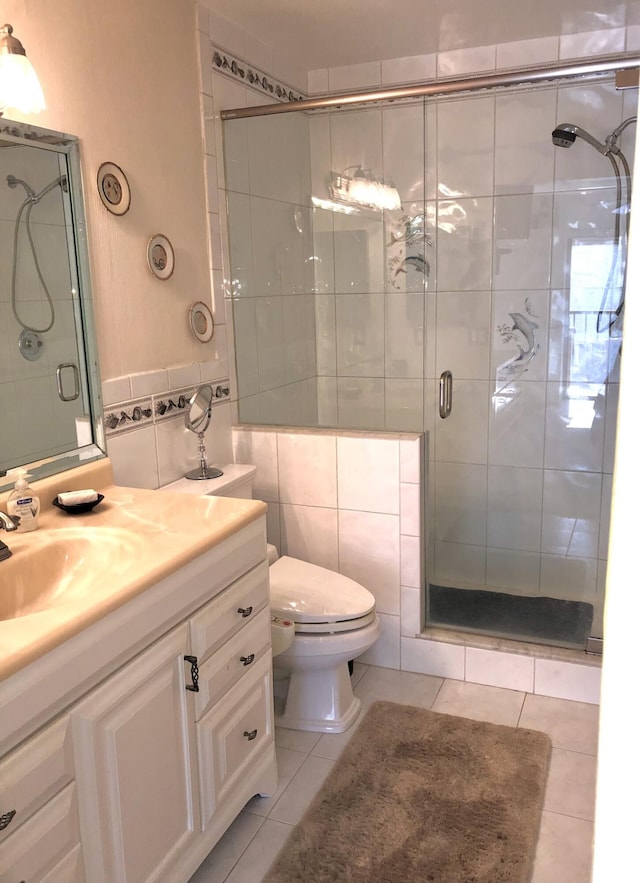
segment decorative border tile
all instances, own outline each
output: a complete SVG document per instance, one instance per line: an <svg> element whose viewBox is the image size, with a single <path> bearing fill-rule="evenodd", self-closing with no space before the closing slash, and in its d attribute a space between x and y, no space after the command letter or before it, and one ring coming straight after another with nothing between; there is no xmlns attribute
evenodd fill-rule
<svg viewBox="0 0 640 883"><path fill-rule="evenodd" d="M135 399L109 405L104 414L105 435L109 438L151 424L157 424L183 415L193 391L200 383L192 386L168 391L144 398ZM214 398L212 403L214 407L230 400L230 384L228 378L213 384Z"/></svg>
<svg viewBox="0 0 640 883"><path fill-rule="evenodd" d="M276 100L283 102L304 100L306 96L292 90L285 84L272 78L259 69L251 65L230 53L212 42L211 47L211 63L213 72L221 73L235 80L239 80L257 91L271 96Z"/></svg>

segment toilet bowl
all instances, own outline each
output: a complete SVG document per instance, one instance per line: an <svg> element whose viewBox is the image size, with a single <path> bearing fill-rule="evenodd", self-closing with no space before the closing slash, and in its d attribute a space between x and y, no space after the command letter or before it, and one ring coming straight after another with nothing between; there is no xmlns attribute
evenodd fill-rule
<svg viewBox="0 0 640 883"><path fill-rule="evenodd" d="M288 556L279 557L275 546L268 545L270 592L272 620L272 642L275 674L284 673L290 678L283 712L275 715L278 726L309 731L339 733L348 729L358 716L361 701L353 695L348 664L371 647L380 635L380 624L375 611L375 598L366 588L349 578L323 567ZM198 482L202 494L251 498L256 466L226 465L220 478ZM166 486L166 490L179 490L185 479ZM185 490L196 492L186 485Z"/></svg>

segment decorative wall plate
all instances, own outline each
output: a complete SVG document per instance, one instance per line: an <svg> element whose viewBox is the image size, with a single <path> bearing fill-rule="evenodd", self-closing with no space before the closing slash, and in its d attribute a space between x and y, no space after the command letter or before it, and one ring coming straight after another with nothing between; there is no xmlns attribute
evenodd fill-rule
<svg viewBox="0 0 640 883"><path fill-rule="evenodd" d="M214 331L214 322L212 313L208 306L202 301L198 301L189 308L189 326L192 332L197 339L202 342L207 342L212 339Z"/></svg>
<svg viewBox="0 0 640 883"><path fill-rule="evenodd" d="M164 280L170 277L173 273L175 260L173 248L167 237L162 234L155 234L149 241L147 249L147 256L148 264L153 273L159 278Z"/></svg>
<svg viewBox="0 0 640 883"><path fill-rule="evenodd" d="M102 202L109 211L117 215L124 215L129 210L131 195L129 185L125 174L118 166L110 162L105 162L98 168L97 181L98 192Z"/></svg>

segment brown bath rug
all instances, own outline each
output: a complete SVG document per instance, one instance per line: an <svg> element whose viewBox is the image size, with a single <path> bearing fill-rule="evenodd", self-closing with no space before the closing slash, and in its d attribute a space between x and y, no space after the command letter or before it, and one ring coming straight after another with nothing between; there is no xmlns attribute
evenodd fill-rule
<svg viewBox="0 0 640 883"><path fill-rule="evenodd" d="M496 725L383 701L371 706L319 792L266 875L263 883L527 883L532 870L543 802L551 744L545 733Z"/></svg>

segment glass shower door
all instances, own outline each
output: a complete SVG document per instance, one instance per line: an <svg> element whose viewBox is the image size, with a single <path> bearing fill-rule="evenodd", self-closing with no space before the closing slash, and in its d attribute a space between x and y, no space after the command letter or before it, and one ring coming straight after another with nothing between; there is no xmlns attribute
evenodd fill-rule
<svg viewBox="0 0 640 883"><path fill-rule="evenodd" d="M439 192L465 194L438 203L438 270L434 371L432 377L430 487L430 568L426 624L582 649L589 635L601 637L622 323L615 314L623 295L619 261L616 265L616 219L625 216L627 202L618 198L615 179L608 159L586 142L577 142L570 152L553 147L551 133L561 119L575 120L603 137L624 119L626 102L611 84L554 87L442 102L437 107L438 140ZM437 386L441 372L453 373L453 409L445 420L438 415ZM468 243L466 258L454 259L448 226L453 216ZM467 128L473 129L474 138L463 139ZM633 131L625 147L633 146Z"/></svg>

